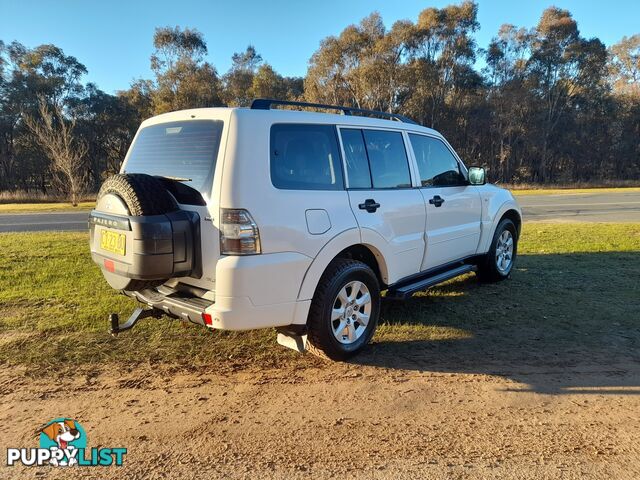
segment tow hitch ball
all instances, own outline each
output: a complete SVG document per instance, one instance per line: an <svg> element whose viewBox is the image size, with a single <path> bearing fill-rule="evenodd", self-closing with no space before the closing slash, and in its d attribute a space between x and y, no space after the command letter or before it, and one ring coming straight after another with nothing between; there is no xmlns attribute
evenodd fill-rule
<svg viewBox="0 0 640 480"><path fill-rule="evenodd" d="M133 328L139 320L150 317L159 318L162 316L163 312L154 308L148 309L144 309L138 306L134 311L129 318L124 324L119 324L119 315L115 313L110 314L109 318L111 326L110 331L111 335L115 337L119 333Z"/></svg>

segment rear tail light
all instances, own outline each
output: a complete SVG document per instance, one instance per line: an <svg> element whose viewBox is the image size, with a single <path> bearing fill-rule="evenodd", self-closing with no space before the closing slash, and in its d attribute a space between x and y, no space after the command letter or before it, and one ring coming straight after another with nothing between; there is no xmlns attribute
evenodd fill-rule
<svg viewBox="0 0 640 480"><path fill-rule="evenodd" d="M249 255L261 253L260 237L258 227L247 210L241 209L223 209L222 212L220 226L220 246L221 254L230 255Z"/></svg>

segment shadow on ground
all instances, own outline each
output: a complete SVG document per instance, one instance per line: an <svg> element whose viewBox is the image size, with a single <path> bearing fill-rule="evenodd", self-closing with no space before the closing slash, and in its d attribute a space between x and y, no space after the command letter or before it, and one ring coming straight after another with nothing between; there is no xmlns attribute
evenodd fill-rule
<svg viewBox="0 0 640 480"><path fill-rule="evenodd" d="M558 394L567 392L640 394L640 253L603 253L520 256L511 279L497 284L480 284L473 274L418 295L406 302L384 302L379 334L367 351L353 359L353 363L396 369L436 372L477 373L504 376L526 386L515 385L513 391L529 391Z"/></svg>

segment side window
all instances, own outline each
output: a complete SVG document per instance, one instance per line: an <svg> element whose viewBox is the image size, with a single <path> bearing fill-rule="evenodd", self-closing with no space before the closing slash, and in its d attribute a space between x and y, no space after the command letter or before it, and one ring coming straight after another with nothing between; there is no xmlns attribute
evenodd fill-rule
<svg viewBox="0 0 640 480"><path fill-rule="evenodd" d="M274 186L281 189L308 190L342 190L344 186L335 127L328 125L296 124L274 124L271 128L270 151L270 161L271 179Z"/></svg>
<svg viewBox="0 0 640 480"><path fill-rule="evenodd" d="M406 188L411 187L411 181L407 156L402 135L400 132L362 129L365 141L371 173L373 188Z"/></svg>
<svg viewBox="0 0 640 480"><path fill-rule="evenodd" d="M413 134L409 134L410 140L416 159L422 186L456 186L464 183L464 177L460 171L460 167L456 159L444 143L439 139L422 135Z"/></svg>
<svg viewBox="0 0 640 480"><path fill-rule="evenodd" d="M341 129L341 135L345 156L347 175L350 188L371 188L371 175L366 151L362 131L358 129Z"/></svg>

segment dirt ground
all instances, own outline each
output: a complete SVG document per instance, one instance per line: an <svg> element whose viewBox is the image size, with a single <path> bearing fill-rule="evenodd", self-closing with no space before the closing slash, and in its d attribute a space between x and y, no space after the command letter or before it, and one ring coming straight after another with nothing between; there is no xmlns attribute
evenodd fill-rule
<svg viewBox="0 0 640 480"><path fill-rule="evenodd" d="M505 368L504 358L469 347L416 345L411 348L371 348L354 363L338 364L311 361L306 365L267 369L248 366L191 370L144 365L121 372L105 369L50 376L14 369L0 372L0 419L3 433L0 445L4 457L7 447L36 447L35 428L60 415L77 419L87 432L88 446L129 448L122 467L75 468L64 471L63 477L150 479L155 478L446 478L640 478L640 363L587 355L541 359L530 352L524 359L536 358L535 365L512 359ZM50 467L6 467L6 456L0 471L0 478L61 478L61 470Z"/></svg>

